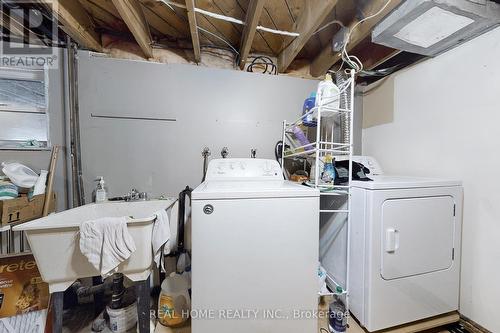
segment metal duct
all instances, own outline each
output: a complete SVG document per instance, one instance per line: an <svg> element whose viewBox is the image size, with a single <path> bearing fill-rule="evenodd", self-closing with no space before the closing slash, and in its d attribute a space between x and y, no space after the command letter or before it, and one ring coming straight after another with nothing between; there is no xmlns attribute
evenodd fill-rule
<svg viewBox="0 0 500 333"><path fill-rule="evenodd" d="M372 32L372 42L393 48L427 56L435 56L482 34L500 25L500 4L487 0L413 0L405 1L378 24Z"/></svg>

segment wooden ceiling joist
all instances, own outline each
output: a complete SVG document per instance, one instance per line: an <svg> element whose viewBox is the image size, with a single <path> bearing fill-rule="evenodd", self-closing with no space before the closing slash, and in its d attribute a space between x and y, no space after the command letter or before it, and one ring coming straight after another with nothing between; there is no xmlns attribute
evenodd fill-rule
<svg viewBox="0 0 500 333"><path fill-rule="evenodd" d="M317 29L334 8L337 4L337 0L325 0L321 1L307 1L303 10L295 25L295 31L301 34L293 40L278 56L278 68L279 72L284 72L295 58Z"/></svg>
<svg viewBox="0 0 500 333"><path fill-rule="evenodd" d="M85 9L80 3L79 1L71 0L59 0L53 8L56 10L58 19L62 26L61 28L74 40L82 46L95 51L102 51L101 39L98 33L94 29L94 24ZM52 8L52 2L48 2L49 7ZM47 2L42 0L42 3Z"/></svg>
<svg viewBox="0 0 500 333"><path fill-rule="evenodd" d="M201 53L200 42L197 23L196 19L195 6L194 0L186 0L187 13L193 48L195 60L198 64L201 60Z"/></svg>
<svg viewBox="0 0 500 333"><path fill-rule="evenodd" d="M150 30L144 14L142 6L138 0L112 0L112 1L120 15L139 45L147 58L153 58L152 39Z"/></svg>
<svg viewBox="0 0 500 333"><path fill-rule="evenodd" d="M371 34L372 30L383 18L400 4L404 0L392 0L379 15L358 25L359 20L354 20L349 26L349 30L352 31L347 49L348 52L353 50L358 44ZM331 43L326 46L314 60L311 65L310 70L310 75L317 77L322 75L327 72L330 68L342 58L341 52L334 52ZM376 0L374 1L370 1L363 11L367 17L378 12L387 2L387 0Z"/></svg>
<svg viewBox="0 0 500 333"><path fill-rule="evenodd" d="M242 35L241 41L240 52L240 58L239 65L240 69L244 69L248 56L249 55L261 14L266 0L250 0L246 14L245 25Z"/></svg>

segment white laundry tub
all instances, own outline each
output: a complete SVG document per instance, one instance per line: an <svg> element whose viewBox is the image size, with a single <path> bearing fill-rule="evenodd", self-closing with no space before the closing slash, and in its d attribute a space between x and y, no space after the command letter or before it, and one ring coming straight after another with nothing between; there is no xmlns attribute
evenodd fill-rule
<svg viewBox="0 0 500 333"><path fill-rule="evenodd" d="M172 211L170 215L170 224L176 232L177 218L176 199L158 200L131 202L112 202L86 205L42 218L13 227L13 231L24 231L38 266L42 279L49 284L49 289L52 293L66 290L76 279L87 277L97 276L101 273L93 267L81 252L79 246L79 225L85 221L105 217L115 217L128 216L132 217L128 223L128 229L135 242L137 249L129 258L118 266L118 270L133 281L145 280L151 272L152 262L152 249L151 240L155 212L172 207Z"/></svg>

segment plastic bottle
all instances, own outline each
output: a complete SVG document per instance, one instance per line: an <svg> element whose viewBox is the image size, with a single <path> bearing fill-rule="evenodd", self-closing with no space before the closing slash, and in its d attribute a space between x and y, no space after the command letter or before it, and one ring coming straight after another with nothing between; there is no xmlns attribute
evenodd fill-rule
<svg viewBox="0 0 500 333"><path fill-rule="evenodd" d="M334 160L332 156L330 155L326 155L325 157L325 161L322 175L321 176L322 181L326 183L334 183L336 176L336 174L334 166Z"/></svg>
<svg viewBox="0 0 500 333"><path fill-rule="evenodd" d="M302 146L306 146L303 148L306 150L310 150L314 148L311 146L309 141L302 130L297 126L294 126L293 129L292 129L295 136Z"/></svg>
<svg viewBox="0 0 500 333"><path fill-rule="evenodd" d="M19 187L24 188L32 188L35 184L39 177L37 173L28 167L22 164L15 162L4 162L0 165L2 165L2 171L9 179L13 184Z"/></svg>
<svg viewBox="0 0 500 333"><path fill-rule="evenodd" d="M45 193L46 185L47 178L48 172L47 170L41 170L40 175L37 180L34 186L33 195L40 195Z"/></svg>
<svg viewBox="0 0 500 333"><path fill-rule="evenodd" d="M335 333L345 333L347 329L347 316L345 303L343 299L343 290L341 286L337 286L336 290L336 294L333 301L329 307L329 324L330 332Z"/></svg>
<svg viewBox="0 0 500 333"><path fill-rule="evenodd" d="M188 318L188 314L191 306L189 292L188 293L189 285L187 277L174 273L173 273L161 283L161 291L158 302L158 319L161 324L165 326L177 326L185 322Z"/></svg>
<svg viewBox="0 0 500 333"><path fill-rule="evenodd" d="M326 74L325 79L318 84L316 96L316 106L320 106L327 105L330 107L338 109L340 104L340 89L334 83L330 74Z"/></svg>
<svg viewBox="0 0 500 333"><path fill-rule="evenodd" d="M304 125L309 127L313 127L317 126L317 120L315 116L314 118L314 114L308 114L311 109L315 107L316 103L316 92L312 92L308 98L304 101L303 109L303 113L304 117L303 117L302 121Z"/></svg>
<svg viewBox="0 0 500 333"><path fill-rule="evenodd" d="M94 202L99 203L106 202L108 199L108 190L105 184L104 178L102 176L97 179L98 183L96 188L93 193L93 198Z"/></svg>

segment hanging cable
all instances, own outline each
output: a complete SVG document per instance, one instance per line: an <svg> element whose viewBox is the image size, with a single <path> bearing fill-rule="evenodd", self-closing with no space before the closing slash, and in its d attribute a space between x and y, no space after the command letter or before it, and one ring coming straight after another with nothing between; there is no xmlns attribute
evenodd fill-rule
<svg viewBox="0 0 500 333"><path fill-rule="evenodd" d="M254 67L260 67L263 69L261 73L263 74L267 74L276 75L278 74L276 65L270 57L266 56L251 56L254 58L252 62L248 65L247 70L247 72L254 72Z"/></svg>
<svg viewBox="0 0 500 333"><path fill-rule="evenodd" d="M355 56L349 55L347 49L347 45L349 44L352 33L358 26L364 22L373 18L381 14L388 6L392 0L388 0L375 14L370 15L359 21L350 29L346 37L342 51L342 60L346 63L353 69L354 69L356 74L363 71L363 65L359 58Z"/></svg>
<svg viewBox="0 0 500 333"><path fill-rule="evenodd" d="M223 38L214 33L211 32L203 28L198 26L197 29L198 29L203 32L213 36L220 40L230 47L238 56L239 54L239 52L227 41Z"/></svg>
<svg viewBox="0 0 500 333"><path fill-rule="evenodd" d="M319 28L314 32L313 31L313 35L318 33L325 29L331 25L333 24L337 24L341 26L343 28L345 28L345 26L342 21L337 20L333 20L331 21Z"/></svg>

